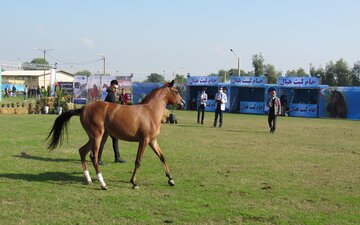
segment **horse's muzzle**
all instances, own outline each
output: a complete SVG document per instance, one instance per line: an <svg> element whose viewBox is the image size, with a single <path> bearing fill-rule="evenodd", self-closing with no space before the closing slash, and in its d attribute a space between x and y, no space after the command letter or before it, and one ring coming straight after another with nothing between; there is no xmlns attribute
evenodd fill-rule
<svg viewBox="0 0 360 225"><path fill-rule="evenodd" d="M182 98L181 101L180 101L176 104L179 104L177 105L181 107L181 109L184 109L186 104L184 100Z"/></svg>

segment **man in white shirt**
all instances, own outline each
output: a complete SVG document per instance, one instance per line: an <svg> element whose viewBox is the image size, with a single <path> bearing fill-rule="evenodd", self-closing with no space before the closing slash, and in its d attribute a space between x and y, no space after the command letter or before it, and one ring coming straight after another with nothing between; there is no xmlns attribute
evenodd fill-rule
<svg viewBox="0 0 360 225"><path fill-rule="evenodd" d="M215 117L213 127L216 127L217 123L218 117L220 114L219 123L219 128L221 128L222 127L223 111L225 111L225 104L227 101L227 97L225 93L223 92L223 88L221 87L215 97L215 103L216 101L215 110Z"/></svg>
<svg viewBox="0 0 360 225"><path fill-rule="evenodd" d="M197 118L197 123L200 123L200 110L201 112L201 124L203 124L204 118L204 112L206 107L207 99L208 101L208 96L205 91L206 91L206 88L203 88L199 98L199 102Z"/></svg>

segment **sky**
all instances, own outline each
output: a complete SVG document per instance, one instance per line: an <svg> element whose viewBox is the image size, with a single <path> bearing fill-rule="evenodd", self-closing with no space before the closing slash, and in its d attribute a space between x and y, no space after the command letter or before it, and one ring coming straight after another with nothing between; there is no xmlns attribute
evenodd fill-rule
<svg viewBox="0 0 360 225"><path fill-rule="evenodd" d="M96 0L2 0L0 7L0 63L6 70L38 57L43 57L43 52L35 49L52 49L46 52L46 58L51 65L58 63L58 68L73 73L87 68L93 73L103 73L103 63L100 54L105 57L106 73L114 75L134 75L134 80L142 81L151 73L159 73L169 80L176 74L185 74L189 73L193 76L200 76L215 73L222 69L237 68L237 58L239 58L241 70L253 71L252 56L261 52L266 64L273 64L276 69L283 72L301 67L308 71L310 62L317 67L324 67L330 61L336 61L343 57L350 67L360 59L360 12L360 1L356 0L185 0ZM234 49L235 56L229 49Z"/></svg>

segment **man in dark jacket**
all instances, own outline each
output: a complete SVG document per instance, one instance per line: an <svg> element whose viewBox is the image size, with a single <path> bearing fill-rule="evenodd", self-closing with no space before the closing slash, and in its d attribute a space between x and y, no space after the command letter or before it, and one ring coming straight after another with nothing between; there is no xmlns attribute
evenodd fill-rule
<svg viewBox="0 0 360 225"><path fill-rule="evenodd" d="M280 99L276 96L276 92L275 88L272 87L268 89L269 98L266 103L266 105L269 109L268 119L268 123L270 128L270 133L274 133L276 129L277 120L277 116L280 114L281 110L281 104Z"/></svg>
<svg viewBox="0 0 360 225"><path fill-rule="evenodd" d="M110 87L105 91L107 91L107 95L105 99L106 103L107 102L117 103L117 99L115 93L117 92L118 86L118 81L116 80L112 80L110 84ZM114 152L115 160L113 160L117 163L125 163L126 161L122 159L121 160L118 144L118 139L113 137L110 134L110 136L112 140L112 144ZM104 164L101 159L102 154L104 146L106 142L109 135L106 131L105 131L104 135L103 135L101 143L99 148L98 159L99 164L102 165Z"/></svg>

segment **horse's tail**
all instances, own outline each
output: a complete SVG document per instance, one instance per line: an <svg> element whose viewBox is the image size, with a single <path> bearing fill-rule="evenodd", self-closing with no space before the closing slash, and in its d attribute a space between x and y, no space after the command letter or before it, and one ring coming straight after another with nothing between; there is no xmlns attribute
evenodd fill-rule
<svg viewBox="0 0 360 225"><path fill-rule="evenodd" d="M50 138L47 148L51 150L55 149L60 143L60 147L61 146L63 139L63 135L62 130L65 128L67 134L67 125L71 117L75 115L80 115L82 109L74 109L76 110L71 110L64 113L57 117L51 130L47 138L45 139L47 140Z"/></svg>

